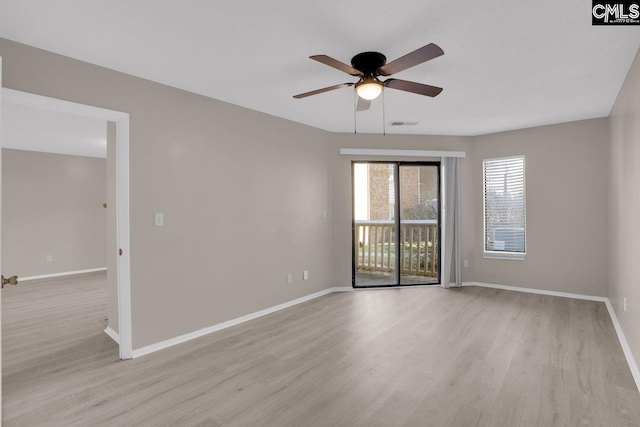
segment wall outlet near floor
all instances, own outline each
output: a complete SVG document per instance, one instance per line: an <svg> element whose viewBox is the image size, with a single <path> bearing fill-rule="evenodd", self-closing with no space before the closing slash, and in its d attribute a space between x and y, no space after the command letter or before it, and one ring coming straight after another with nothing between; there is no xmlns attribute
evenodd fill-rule
<svg viewBox="0 0 640 427"><path fill-rule="evenodd" d="M309 276L309 274L307 270L306 269L303 273L303 280L308 280Z"/></svg>
<svg viewBox="0 0 640 427"><path fill-rule="evenodd" d="M291 284L292 282L292 274L288 273L290 274L287 274L287 284Z"/></svg>
<svg viewBox="0 0 640 427"><path fill-rule="evenodd" d="M327 211L326 209L322 211L322 215L323 219L326 219L327 217Z"/></svg>
<svg viewBox="0 0 640 427"><path fill-rule="evenodd" d="M468 260L464 260L463 263L464 268L468 268Z"/></svg>
<svg viewBox="0 0 640 427"><path fill-rule="evenodd" d="M627 300L626 296L623 300L623 308L626 313L627 310Z"/></svg>
<svg viewBox="0 0 640 427"><path fill-rule="evenodd" d="M47 255L46 257L46 261L48 262L52 262L53 260L53 259L52 255Z"/></svg>

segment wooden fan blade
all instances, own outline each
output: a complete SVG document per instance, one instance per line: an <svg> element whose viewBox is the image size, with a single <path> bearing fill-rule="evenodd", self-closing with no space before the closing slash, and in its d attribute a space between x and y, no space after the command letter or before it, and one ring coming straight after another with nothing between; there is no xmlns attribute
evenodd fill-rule
<svg viewBox="0 0 640 427"><path fill-rule="evenodd" d="M326 55L314 55L309 58L337 69L353 76L362 76L363 74L362 72L350 66L330 57Z"/></svg>
<svg viewBox="0 0 640 427"><path fill-rule="evenodd" d="M346 87L353 86L353 83L342 83L344 84L340 84L320 89L300 94L293 96L295 99L299 99L330 91Z"/></svg>
<svg viewBox="0 0 640 427"><path fill-rule="evenodd" d="M441 93L443 89L439 87L432 86L408 81L396 79L389 79L384 82L385 86L390 88L414 93L427 96L434 97Z"/></svg>
<svg viewBox="0 0 640 427"><path fill-rule="evenodd" d="M431 60L444 54L444 52L440 47L435 44L431 43L389 63L381 67L377 71L377 73L384 76L388 76L399 72L424 62Z"/></svg>
<svg viewBox="0 0 640 427"><path fill-rule="evenodd" d="M371 104L371 100L366 100L360 97L358 97L356 111L364 111L369 109Z"/></svg>

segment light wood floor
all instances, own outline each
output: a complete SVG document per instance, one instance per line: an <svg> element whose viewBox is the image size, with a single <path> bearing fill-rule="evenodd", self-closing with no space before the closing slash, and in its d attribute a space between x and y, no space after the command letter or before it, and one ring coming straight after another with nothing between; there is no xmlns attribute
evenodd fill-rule
<svg viewBox="0 0 640 427"><path fill-rule="evenodd" d="M640 426L640 399L607 311L602 303L481 288L371 290L328 295L291 308L133 361L117 361L117 347L102 330L106 311L105 276L101 274L78 278L25 283L3 290L4 426L299 426L550 426L557 425Z"/></svg>

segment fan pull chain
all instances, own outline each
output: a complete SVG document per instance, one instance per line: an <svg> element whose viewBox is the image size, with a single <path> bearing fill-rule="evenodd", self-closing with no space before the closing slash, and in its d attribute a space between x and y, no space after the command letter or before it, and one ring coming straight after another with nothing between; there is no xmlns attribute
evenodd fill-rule
<svg viewBox="0 0 640 427"><path fill-rule="evenodd" d="M385 91L383 87L382 94L383 112L382 111L383 123L383 136L386 136L386 127L385 108Z"/></svg>
<svg viewBox="0 0 640 427"><path fill-rule="evenodd" d="M357 134L357 106L358 96L355 90L354 91L354 134Z"/></svg>

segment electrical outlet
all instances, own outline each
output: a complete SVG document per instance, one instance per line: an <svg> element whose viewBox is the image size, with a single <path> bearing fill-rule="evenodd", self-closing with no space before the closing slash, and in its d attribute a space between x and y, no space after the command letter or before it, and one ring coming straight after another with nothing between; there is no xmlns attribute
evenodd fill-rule
<svg viewBox="0 0 640 427"><path fill-rule="evenodd" d="M326 209L322 211L322 215L323 219L326 219L327 217L327 211Z"/></svg>
<svg viewBox="0 0 640 427"><path fill-rule="evenodd" d="M308 280L309 276L308 272L306 269L303 273L303 280Z"/></svg>
<svg viewBox="0 0 640 427"><path fill-rule="evenodd" d="M290 274L287 274L287 284L291 284L292 282L292 274L288 273Z"/></svg>
<svg viewBox="0 0 640 427"><path fill-rule="evenodd" d="M52 255L47 255L46 260L48 262L52 262L53 260L53 259Z"/></svg>
<svg viewBox="0 0 640 427"><path fill-rule="evenodd" d="M164 223L164 214L162 213L155 213L155 226L161 227Z"/></svg>
<svg viewBox="0 0 640 427"><path fill-rule="evenodd" d="M468 260L464 260L463 263L464 268L468 268Z"/></svg>
<svg viewBox="0 0 640 427"><path fill-rule="evenodd" d="M623 300L624 311L626 312L627 310L627 300L626 296Z"/></svg>

